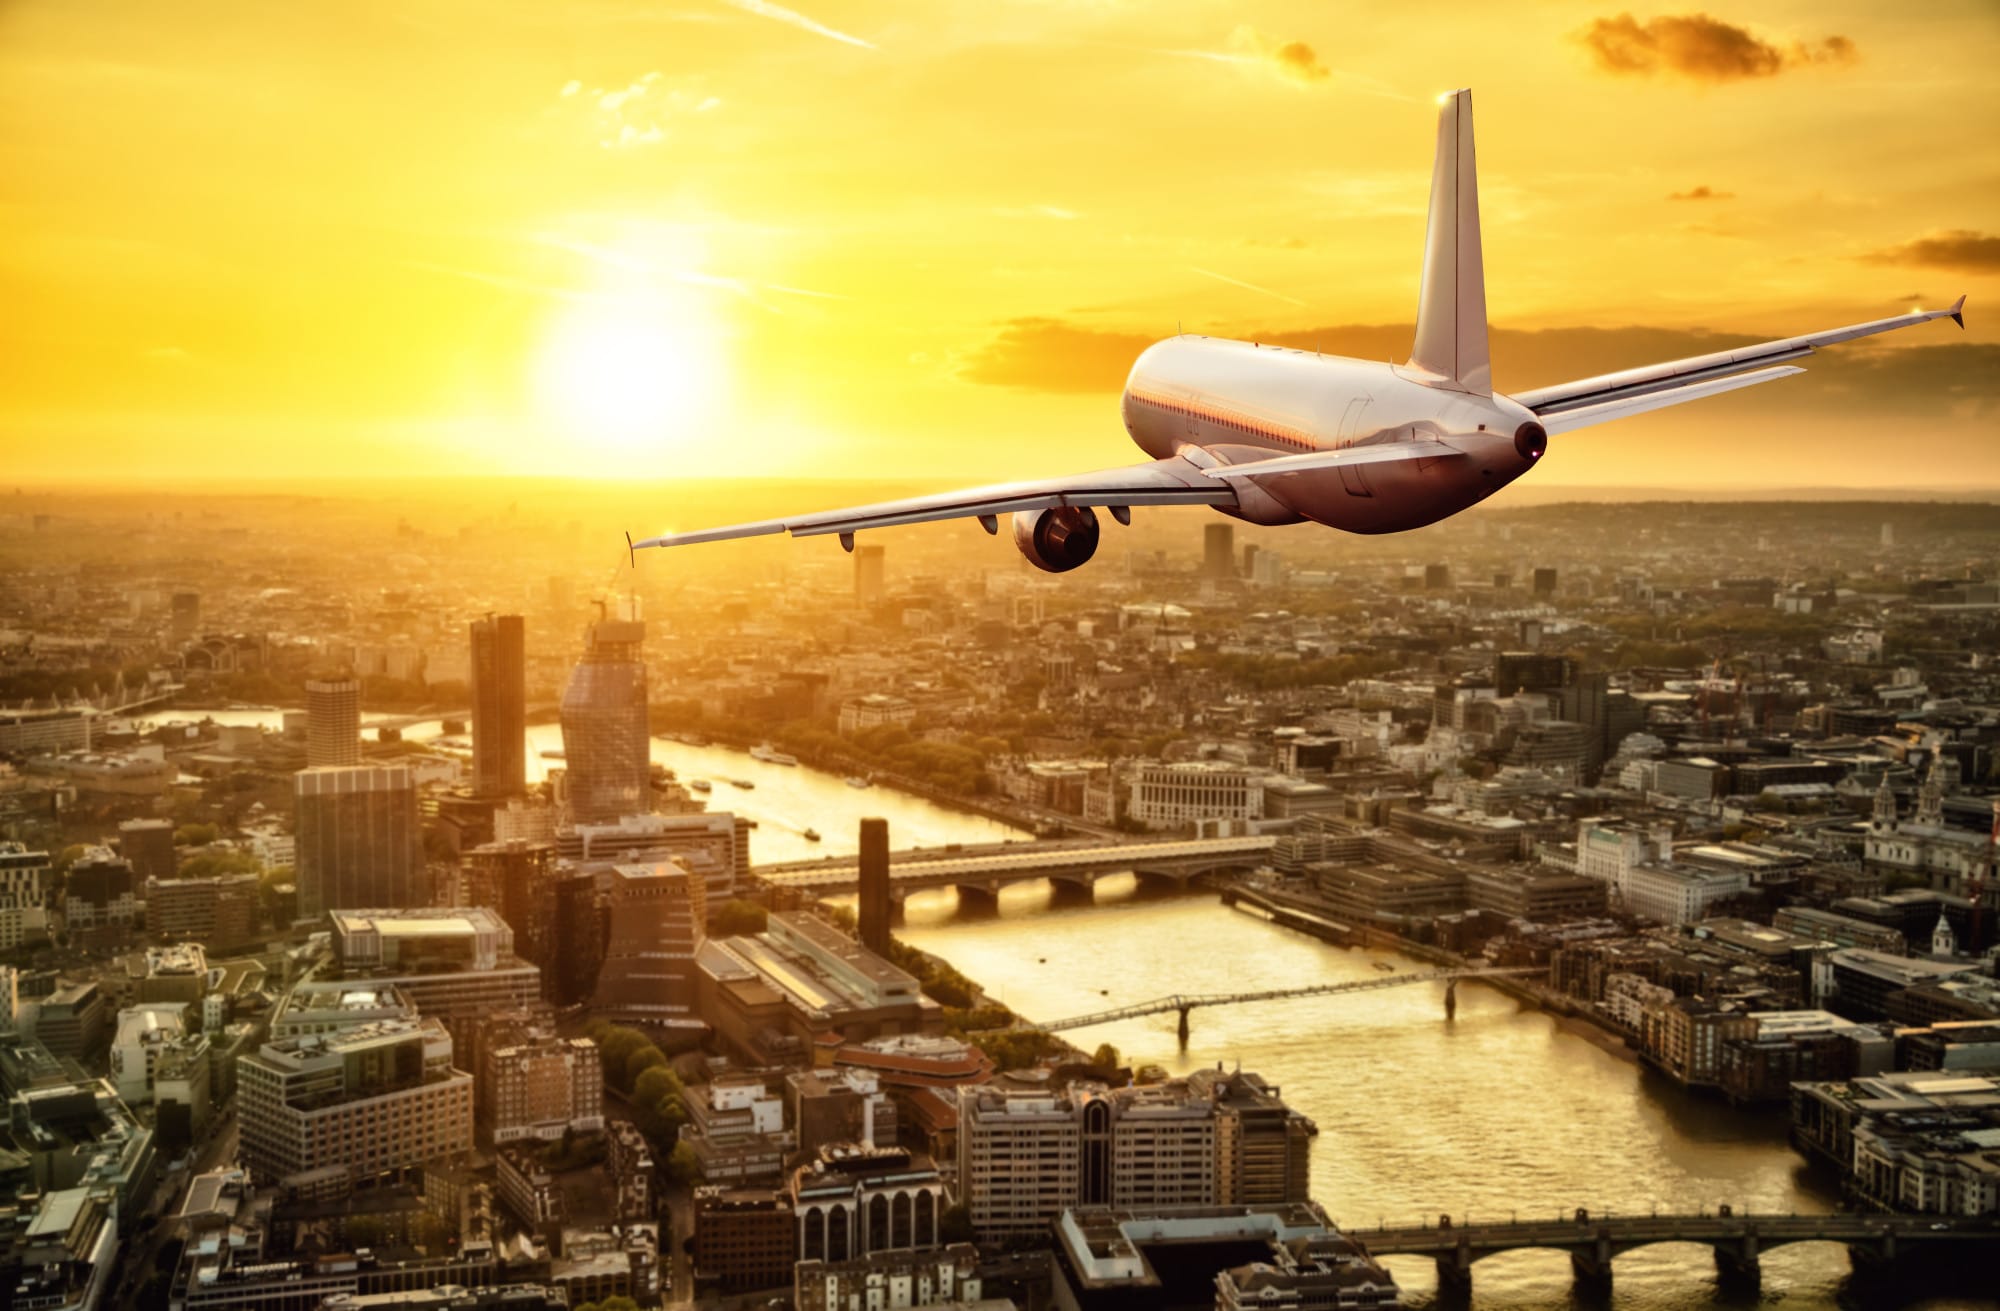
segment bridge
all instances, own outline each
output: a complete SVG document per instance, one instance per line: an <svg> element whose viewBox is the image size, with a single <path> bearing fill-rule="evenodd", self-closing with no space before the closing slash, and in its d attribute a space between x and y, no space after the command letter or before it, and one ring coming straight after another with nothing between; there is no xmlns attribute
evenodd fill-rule
<svg viewBox="0 0 2000 1311"><path fill-rule="evenodd" d="M890 860L890 895L897 908L911 892L956 887L963 902L994 906L1003 886L1048 878L1058 898L1091 899L1096 882L1104 876L1130 872L1144 884L1181 888L1201 875L1252 870L1267 863L1276 838L1262 836L1113 843L1039 842L1011 843L971 850L923 850L894 853ZM753 875L765 885L823 897L857 892L859 861L850 857L756 867Z"/></svg>
<svg viewBox="0 0 2000 1311"><path fill-rule="evenodd" d="M1575 1217L1454 1224L1445 1216L1440 1224L1342 1230L1377 1257L1405 1254L1432 1256L1437 1266L1440 1288L1469 1292L1473 1262L1500 1252L1537 1248L1567 1251L1578 1283L1603 1289L1609 1285L1614 1257L1624 1252L1660 1243L1696 1243L1711 1246L1722 1281L1754 1286L1759 1277L1759 1255L1765 1250L1800 1242L1838 1242L1848 1247L1857 1271L1884 1268L1912 1250L1954 1249L1970 1257L1982 1254L1982 1243L2000 1251L2000 1223L1993 1219L1898 1213L1778 1214L1731 1214L1723 1207L1716 1213L1614 1216L1576 1212Z"/></svg>
<svg viewBox="0 0 2000 1311"><path fill-rule="evenodd" d="M1190 1012L1197 1007L1209 1007L1338 994L1367 992L1442 980L1447 983L1446 1002L1447 1019L1455 1015L1456 1004L1455 987L1459 979L1546 974L1545 966L1519 968L1443 969L1394 974L1374 978L1250 992L1182 995L1178 994L1044 1024L1023 1023L1046 1032L1060 1032L1170 1012L1179 1012L1179 1043L1185 1048L1190 1038Z"/></svg>

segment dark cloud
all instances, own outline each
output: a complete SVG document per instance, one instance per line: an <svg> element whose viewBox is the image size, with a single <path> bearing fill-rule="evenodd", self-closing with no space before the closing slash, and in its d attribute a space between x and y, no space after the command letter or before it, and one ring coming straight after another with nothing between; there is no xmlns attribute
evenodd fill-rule
<svg viewBox="0 0 2000 1311"><path fill-rule="evenodd" d="M1854 62L1858 54L1852 40L1836 34L1814 42L1795 42L1785 47L1765 40L1748 30L1702 13L1658 16L1641 22L1626 12L1615 17L1596 19L1577 36L1602 70L1615 74L1649 75L1664 71L1699 80L1719 82L1773 76L1789 68Z"/></svg>
<svg viewBox="0 0 2000 1311"><path fill-rule="evenodd" d="M1803 407L1840 415L1871 411L1914 418L2000 414L2000 344L1954 342L1892 345L1865 341L1835 347L1804 362L1811 376L1748 390L1745 404L1795 410ZM1762 337L1695 330L1630 326L1617 328L1495 329L1491 335L1494 375L1504 390L1516 392L1654 363L1756 344ZM1050 392L1111 394L1121 390L1136 355L1165 334L1099 331L1052 318L1013 320L966 361L960 376L984 384ZM1414 331L1408 324L1334 326L1271 335L1260 340L1360 359L1401 361L1408 356Z"/></svg>
<svg viewBox="0 0 2000 1311"><path fill-rule="evenodd" d="M1272 71L1289 80L1308 85L1326 81L1332 73L1309 44L1299 40L1279 41L1249 26L1242 26L1232 32L1229 44L1237 57L1266 61Z"/></svg>
<svg viewBox="0 0 2000 1311"><path fill-rule="evenodd" d="M1679 201L1731 200L1735 198L1735 193L1715 190L1704 184L1686 191L1670 193L1667 199Z"/></svg>
<svg viewBox="0 0 2000 1311"><path fill-rule="evenodd" d="M1302 81L1319 81L1329 77L1329 70L1318 58L1310 45L1300 41L1290 41L1280 46L1272 53L1272 58L1286 74Z"/></svg>
<svg viewBox="0 0 2000 1311"><path fill-rule="evenodd" d="M2000 237L1963 228L1930 234L1899 246L1871 253L1862 258L1871 263L1943 268L1980 273L2000 271Z"/></svg>

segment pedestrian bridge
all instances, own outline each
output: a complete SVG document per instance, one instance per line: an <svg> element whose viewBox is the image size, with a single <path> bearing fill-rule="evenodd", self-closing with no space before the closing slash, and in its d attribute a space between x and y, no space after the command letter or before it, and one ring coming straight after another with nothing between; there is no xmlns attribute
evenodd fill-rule
<svg viewBox="0 0 2000 1311"><path fill-rule="evenodd" d="M1001 889L1015 883L1048 878L1059 895L1090 896L1099 878L1131 872L1143 882L1180 888L1201 875L1250 871L1268 863L1276 838L1266 835L1240 837L1084 844L1051 842L1015 843L970 850L923 850L894 853L890 859L890 898L898 904L911 892L950 887L958 889L962 900L995 902ZM789 889L815 896L845 895L858 891L859 863L852 857L756 867L754 877L769 887Z"/></svg>
<svg viewBox="0 0 2000 1311"><path fill-rule="evenodd" d="M1847 1246L1857 1269L1885 1266L1914 1251L1949 1247L1972 1257L2000 1251L2000 1220L1897 1213L1779 1214L1728 1214L1721 1213L1625 1215L1579 1213L1574 1217L1342 1230L1376 1257L1405 1254L1432 1256L1437 1265L1441 1288L1469 1289L1473 1263L1501 1252L1538 1248L1568 1251L1578 1283L1608 1285L1616 1255L1659 1243L1698 1243L1712 1247L1719 1273L1725 1281L1756 1282L1760 1252L1798 1242L1837 1242Z"/></svg>
<svg viewBox="0 0 2000 1311"><path fill-rule="evenodd" d="M1386 974L1380 977L1324 983L1283 989L1231 993L1178 994L1043 1024L1028 1024L1047 1033L1070 1030L1178 1011L1180 1042L1184 1048L1190 1038L1190 1012L1196 1008L1381 990L1427 982L1445 982L1447 1016L1455 1015L1455 985L1459 979L1506 977L1546 974L1546 967L1444 969Z"/></svg>

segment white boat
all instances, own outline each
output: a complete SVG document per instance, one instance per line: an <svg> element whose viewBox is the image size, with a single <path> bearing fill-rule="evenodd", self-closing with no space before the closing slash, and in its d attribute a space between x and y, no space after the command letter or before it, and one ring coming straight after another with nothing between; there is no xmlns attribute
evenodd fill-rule
<svg viewBox="0 0 2000 1311"><path fill-rule="evenodd" d="M788 766L795 766L799 763L796 757L776 750L770 744L766 743L752 748L749 753L753 758L766 763Z"/></svg>
<svg viewBox="0 0 2000 1311"><path fill-rule="evenodd" d="M850 787L858 789L866 789L872 786L871 780L858 776L848 776L844 781Z"/></svg>
<svg viewBox="0 0 2000 1311"><path fill-rule="evenodd" d="M689 787L696 792L707 793L712 790L712 784L709 780L701 779L697 779L690 782Z"/></svg>
<svg viewBox="0 0 2000 1311"><path fill-rule="evenodd" d="M753 781L742 779L730 779L726 780L739 789L748 790L754 789L755 785Z"/></svg>

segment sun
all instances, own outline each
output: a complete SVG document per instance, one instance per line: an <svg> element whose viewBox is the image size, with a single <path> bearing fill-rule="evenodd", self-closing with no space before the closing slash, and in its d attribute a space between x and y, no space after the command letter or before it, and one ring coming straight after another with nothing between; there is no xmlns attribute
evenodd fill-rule
<svg viewBox="0 0 2000 1311"><path fill-rule="evenodd" d="M551 324L540 351L536 376L536 400L544 419L580 453L614 457L659 453L686 448L718 415L727 393L727 365L721 325L699 298L649 289L620 295L591 297L567 308Z"/></svg>

